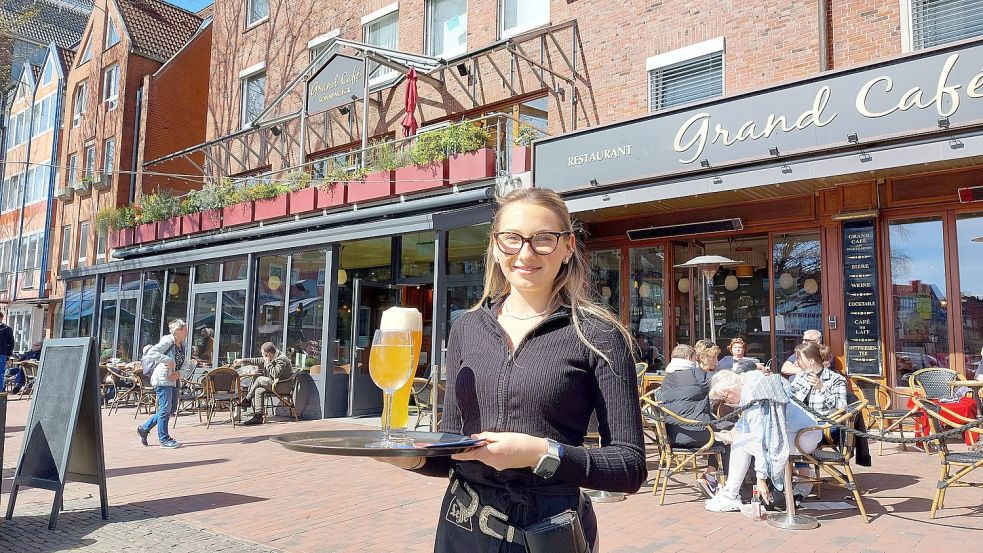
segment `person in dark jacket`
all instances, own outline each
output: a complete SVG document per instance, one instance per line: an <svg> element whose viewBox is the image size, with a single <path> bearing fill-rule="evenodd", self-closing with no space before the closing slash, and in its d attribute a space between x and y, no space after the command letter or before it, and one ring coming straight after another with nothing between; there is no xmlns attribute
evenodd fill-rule
<svg viewBox="0 0 983 553"><path fill-rule="evenodd" d="M264 398L274 390L279 394L288 395L292 392L294 371L289 357L279 352L273 342L266 342L260 347L261 357L253 358L237 359L233 362L236 367L244 365L257 367L253 381L242 405L251 405L253 409L253 416L242 423L245 425L263 424Z"/></svg>
<svg viewBox="0 0 983 553"><path fill-rule="evenodd" d="M714 419L709 397L710 383L710 373L700 366L698 354L694 348L686 344L679 344L673 349L670 362L666 368L666 375L658 394L658 399L663 407L682 417L703 422L708 422ZM698 448L710 440L709 430L689 428L667 423L667 432L673 447ZM708 457L708 466L698 480L701 487L711 499L717 491L718 483L716 475L719 471L715 457Z"/></svg>
<svg viewBox="0 0 983 553"><path fill-rule="evenodd" d="M4 323L4 315L0 312L0 374L7 375L6 367L8 359L13 355L14 341L13 332L12 328Z"/></svg>

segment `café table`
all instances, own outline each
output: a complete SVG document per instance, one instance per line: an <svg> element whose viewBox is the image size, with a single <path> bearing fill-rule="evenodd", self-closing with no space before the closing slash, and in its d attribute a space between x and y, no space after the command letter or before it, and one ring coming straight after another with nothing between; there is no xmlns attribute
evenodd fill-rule
<svg viewBox="0 0 983 553"><path fill-rule="evenodd" d="M958 418L976 419L979 413L977 404L978 400L971 397L964 396L953 402L944 402L933 398L931 402L941 407L940 416L958 425L962 425L965 421ZM915 427L915 437L930 435L930 428L928 420L929 415L921 412L914 417ZM977 439L975 432L968 431L964 433L964 441L967 446L974 446ZM910 397L907 404L909 409L916 406Z"/></svg>

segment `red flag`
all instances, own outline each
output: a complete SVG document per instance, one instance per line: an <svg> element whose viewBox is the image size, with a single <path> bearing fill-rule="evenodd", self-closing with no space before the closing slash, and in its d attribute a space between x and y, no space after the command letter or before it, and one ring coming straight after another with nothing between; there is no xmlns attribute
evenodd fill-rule
<svg viewBox="0 0 983 553"><path fill-rule="evenodd" d="M407 80L405 100L405 115L401 122L401 124L404 129L404 137L408 137L413 135L417 132L418 124L414 115L417 103L418 96L417 89L417 75L415 69L411 68L407 74Z"/></svg>

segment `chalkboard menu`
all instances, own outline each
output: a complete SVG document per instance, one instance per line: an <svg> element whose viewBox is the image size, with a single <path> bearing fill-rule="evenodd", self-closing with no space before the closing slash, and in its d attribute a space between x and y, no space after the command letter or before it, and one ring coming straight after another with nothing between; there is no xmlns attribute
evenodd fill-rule
<svg viewBox="0 0 983 553"><path fill-rule="evenodd" d="M882 376L881 334L879 321L880 307L878 291L875 221L844 222L843 230L845 325L845 354L848 374Z"/></svg>
<svg viewBox="0 0 983 553"><path fill-rule="evenodd" d="M21 451L11 487L6 514L8 520L12 517L19 488L23 486L53 490L55 494L48 527L54 529L61 506L65 483L69 481L85 482L99 485L103 520L108 518L108 503L100 410L97 351L91 338L68 339L46 340L43 346L25 429Z"/></svg>

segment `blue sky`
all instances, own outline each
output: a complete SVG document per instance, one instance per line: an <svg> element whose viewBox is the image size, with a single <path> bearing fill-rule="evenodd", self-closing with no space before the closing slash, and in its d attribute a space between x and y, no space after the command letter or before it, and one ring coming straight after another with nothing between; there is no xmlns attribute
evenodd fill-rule
<svg viewBox="0 0 983 553"><path fill-rule="evenodd" d="M213 3L212 0L163 0L166 2L183 8L190 11L197 11Z"/></svg>

